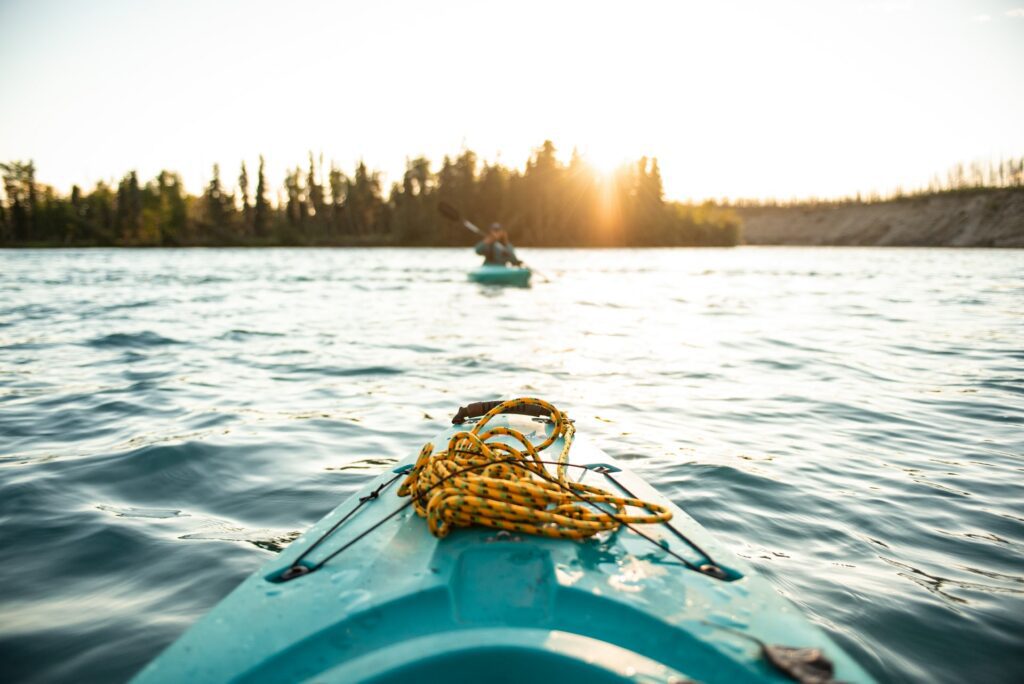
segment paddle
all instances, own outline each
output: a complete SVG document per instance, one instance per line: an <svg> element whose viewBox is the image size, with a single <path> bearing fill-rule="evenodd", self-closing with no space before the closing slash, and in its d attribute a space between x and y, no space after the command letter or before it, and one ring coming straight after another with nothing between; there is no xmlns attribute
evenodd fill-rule
<svg viewBox="0 0 1024 684"><path fill-rule="evenodd" d="M469 230L478 235L483 236L485 232L467 219L463 218L455 207L441 200L438 205L439 212L446 218L455 222L460 223ZM542 278L547 282L550 282L549 278L535 268L530 267L532 271ZM525 262L519 262L519 265L526 266Z"/></svg>
<svg viewBox="0 0 1024 684"><path fill-rule="evenodd" d="M484 232L470 221L462 218L457 210L451 205L445 202L441 201L438 205L439 212L448 219L463 225L468 229L477 234L483 236Z"/></svg>

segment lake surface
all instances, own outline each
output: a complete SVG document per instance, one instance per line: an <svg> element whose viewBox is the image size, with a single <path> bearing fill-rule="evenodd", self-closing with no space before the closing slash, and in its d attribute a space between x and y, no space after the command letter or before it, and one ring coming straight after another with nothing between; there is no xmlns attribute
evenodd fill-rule
<svg viewBox="0 0 1024 684"><path fill-rule="evenodd" d="M475 400L530 395L549 399L577 420L578 429L647 478L742 556L882 681L1022 681L1024 665L1024 251L898 249L744 248L720 250L521 250L550 280L522 290L467 284L464 273L478 261L468 250L170 250L0 251L0 629L5 681L125 680L258 567L385 466L415 451L446 424L458 406Z"/></svg>

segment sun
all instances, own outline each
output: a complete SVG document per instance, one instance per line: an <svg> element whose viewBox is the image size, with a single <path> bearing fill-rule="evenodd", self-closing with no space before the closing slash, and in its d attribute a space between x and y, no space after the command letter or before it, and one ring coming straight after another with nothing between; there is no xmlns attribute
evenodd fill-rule
<svg viewBox="0 0 1024 684"><path fill-rule="evenodd" d="M583 160L600 176L607 177L614 175L621 167L629 162L629 155L615 145L592 145L582 149L580 153Z"/></svg>

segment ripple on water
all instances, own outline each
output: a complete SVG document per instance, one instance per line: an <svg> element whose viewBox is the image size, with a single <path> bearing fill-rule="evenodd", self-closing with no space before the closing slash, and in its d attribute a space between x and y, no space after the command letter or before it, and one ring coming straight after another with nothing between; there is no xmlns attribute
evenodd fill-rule
<svg viewBox="0 0 1024 684"><path fill-rule="evenodd" d="M255 337L284 337L286 333L243 329L233 329L219 336L218 339L244 342L250 338Z"/></svg>
<svg viewBox="0 0 1024 684"><path fill-rule="evenodd" d="M378 472L419 449L462 403L520 394L547 396L571 413L579 429L645 476L740 555L883 681L1017 681L1024 670L1023 386L1020 300L1024 252L978 250L537 250L531 257L552 279L525 290L480 289L464 281L476 258L459 250L433 250L425 272L423 250L273 250L0 251L0 442L0 544L9 560L0 566L0 645L7 679L124 681L262 563Z"/></svg>
<svg viewBox="0 0 1024 684"><path fill-rule="evenodd" d="M151 331L144 331L136 333L113 333L92 338L84 344L101 349L109 349L132 348L141 349L181 343L177 340L163 336Z"/></svg>

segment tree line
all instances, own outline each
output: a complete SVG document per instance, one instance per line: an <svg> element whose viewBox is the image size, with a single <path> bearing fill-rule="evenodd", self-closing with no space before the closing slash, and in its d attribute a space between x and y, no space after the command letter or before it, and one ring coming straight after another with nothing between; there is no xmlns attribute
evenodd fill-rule
<svg viewBox="0 0 1024 684"><path fill-rule="evenodd" d="M522 169L482 161L469 149L455 156L445 156L438 170L424 156L407 160L405 173L385 191L381 173L359 162L349 175L332 162L325 172L323 158L310 153L306 164L289 169L282 187L272 191L266 180L266 164L262 155L255 170L241 163L235 183L225 183L219 165L213 165L210 179L199 196L187 194L179 174L165 170L145 183L131 170L116 185L99 182L88 192L75 185L67 196L38 181L33 161L1 163L4 197L0 204L0 246L56 245L89 246L342 245L459 246L474 240L464 228L440 217L437 203L448 201L479 226L501 221L517 244L529 246L729 246L741 242L741 222L734 212L710 204L696 205L665 201L658 159L644 157L605 177L595 172L575 150L568 164L560 161L550 140L535 149Z"/></svg>

